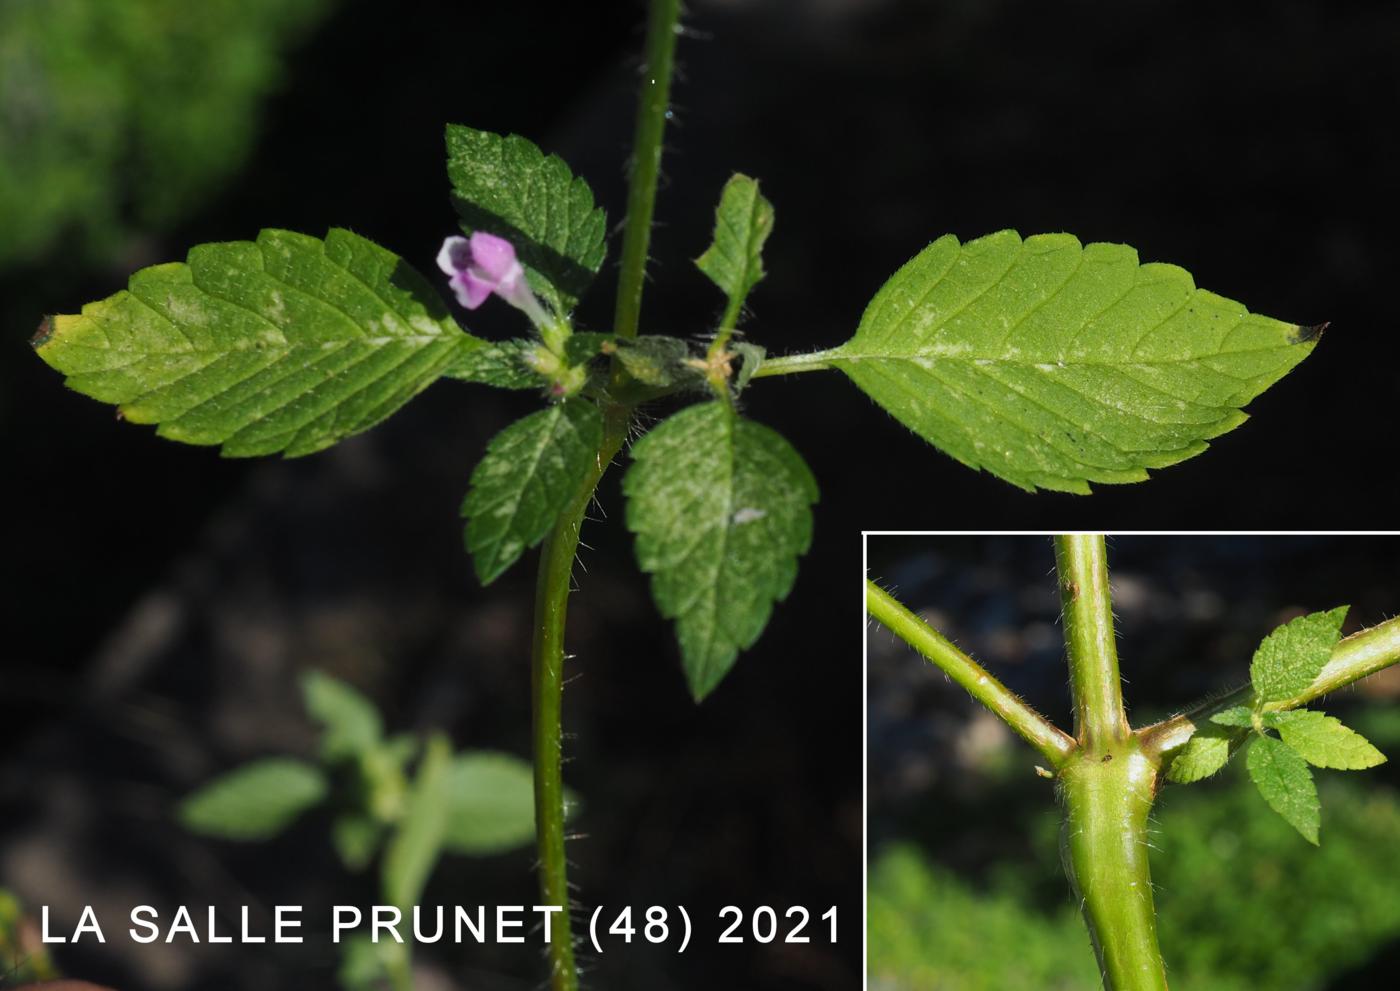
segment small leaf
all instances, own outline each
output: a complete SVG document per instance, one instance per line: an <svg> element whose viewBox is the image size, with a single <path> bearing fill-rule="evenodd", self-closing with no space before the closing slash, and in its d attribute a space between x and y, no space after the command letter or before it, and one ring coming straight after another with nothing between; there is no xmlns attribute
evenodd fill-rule
<svg viewBox="0 0 1400 991"><path fill-rule="evenodd" d="M1180 749L1172 760L1167 773L1168 780L1182 784L1191 783L1213 775L1227 763L1230 753L1231 734L1221 727L1206 725L1198 728L1184 747Z"/></svg>
<svg viewBox="0 0 1400 991"><path fill-rule="evenodd" d="M758 181L737 173L725 184L717 210L712 244L696 261L696 265L730 298L725 321L731 325L750 291L764 276L761 254L764 243L772 232L774 213L771 203L760 194Z"/></svg>
<svg viewBox="0 0 1400 991"><path fill-rule="evenodd" d="M652 593L663 615L677 620L677 632L690 689L697 700L704 698L731 668L739 651L752 645L765 627L775 602L787 597L797 574L797 558L808 549L812 531L811 505L818 497L816 482L798 453L775 431L740 417L726 403L710 402L680 411L647 434L632 448L634 463L622 483L628 500L626 522L635 535L639 563L652 577Z"/></svg>
<svg viewBox="0 0 1400 991"><path fill-rule="evenodd" d="M1311 772L1303 758L1283 742L1268 736L1256 735L1250 743L1247 759L1249 773L1267 803L1306 839L1315 845L1319 843L1320 804Z"/></svg>
<svg viewBox="0 0 1400 991"><path fill-rule="evenodd" d="M353 757L376 746L382 737L382 723L378 712L368 699L346 683L315 670L306 673L302 680L304 704L310 716L324 727L320 750L324 759L332 762Z"/></svg>
<svg viewBox="0 0 1400 991"><path fill-rule="evenodd" d="M466 233L482 230L510 240L527 272L532 289L549 299L560 313L567 313L586 289L601 266L605 253L606 218L584 179L574 177L566 164L555 155L545 155L535 144L517 135L504 136L451 124L446 129L447 169L453 188L453 201Z"/></svg>
<svg viewBox="0 0 1400 991"><path fill-rule="evenodd" d="M603 429L601 413L593 403L576 398L542 409L505 428L494 438L472 476L471 487L461 507L461 515L468 520L465 535L466 549L472 554L477 575L483 584L493 581L527 549L541 541L578 488L597 455Z"/></svg>
<svg viewBox="0 0 1400 991"><path fill-rule="evenodd" d="M1310 763L1318 767L1347 770L1365 769L1384 763L1387 758L1360 734L1342 724L1339 720L1320 712L1308 710L1268 712L1264 717L1265 724L1276 729L1284 742Z"/></svg>
<svg viewBox="0 0 1400 991"><path fill-rule="evenodd" d="M415 778L404 814L387 847L382 870L383 891L389 903L406 911L417 903L441 852L446 831L450 795L451 749L447 740L438 734L429 741Z"/></svg>
<svg viewBox="0 0 1400 991"><path fill-rule="evenodd" d="M689 348L685 342L677 338L657 335L643 335L633 339L620 339L616 344L618 360L632 377L643 384L661 388L668 387L687 374L696 374L682 365L690 356Z"/></svg>
<svg viewBox="0 0 1400 991"><path fill-rule="evenodd" d="M358 872L364 869L373 858L384 832L384 825L372 816L359 814L347 813L336 818L332 825L332 841L337 853L347 870Z"/></svg>
<svg viewBox="0 0 1400 991"><path fill-rule="evenodd" d="M517 390L542 388L546 381L527 364L526 357L541 345L535 341L516 339L499 342L462 352L443 372L444 376L503 389Z"/></svg>
<svg viewBox="0 0 1400 991"><path fill-rule="evenodd" d="M735 395L741 394L765 359L766 355L766 349L759 345L741 341L730 344L730 349L740 356L741 362L734 384Z"/></svg>
<svg viewBox="0 0 1400 991"><path fill-rule="evenodd" d="M504 753L475 751L460 753L453 761L450 780L450 814L445 844L448 849L470 855L488 855L527 845L534 837L534 792L532 767L528 762Z"/></svg>
<svg viewBox="0 0 1400 991"><path fill-rule="evenodd" d="M306 455L377 424L434 381L461 356L483 344L457 327L434 290L397 256L348 231L332 229L324 240L284 231L264 230L255 242L208 243L190 250L187 262L159 265L134 273L126 290L84 307L81 314L52 317L34 343L42 360L67 376L67 385L99 401L117 404L125 420L159 424L158 435L191 444L220 445L225 456Z"/></svg>
<svg viewBox="0 0 1400 991"><path fill-rule="evenodd" d="M179 806L179 818L185 827L199 834L235 840L261 840L275 836L305 811L323 801L328 792L328 783L320 770L312 765L288 758L270 758L250 763L213 780L185 799Z"/></svg>
<svg viewBox="0 0 1400 991"><path fill-rule="evenodd" d="M1253 724L1253 711L1247 706L1235 706L1214 714L1210 717L1211 721L1219 725L1240 728L1251 728Z"/></svg>
<svg viewBox="0 0 1400 991"><path fill-rule="evenodd" d="M1148 469L1172 465L1206 450L1207 442L1244 422L1243 406L1310 354L1319 331L1248 313L1240 304L1196 288L1190 274L1174 265L1140 264L1133 248L1112 244L1082 245L1068 233L1021 237L1005 230L962 245L951 235L938 239L896 273L873 298L853 339L826 356L876 402L921 437L969 467L984 469L1017 486L1088 493L1090 482L1120 483L1144 480Z"/></svg>
<svg viewBox="0 0 1400 991"><path fill-rule="evenodd" d="M1292 698L1308 689L1327 663L1340 637L1340 629L1348 610L1345 605L1325 612L1318 612L1299 617L1275 629L1261 643L1254 655L1251 666L1251 679L1256 698L1260 702L1280 701Z"/></svg>

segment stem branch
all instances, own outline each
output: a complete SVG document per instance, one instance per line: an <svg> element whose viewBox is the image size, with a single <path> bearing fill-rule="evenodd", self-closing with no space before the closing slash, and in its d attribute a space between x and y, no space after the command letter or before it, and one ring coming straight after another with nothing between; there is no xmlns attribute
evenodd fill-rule
<svg viewBox="0 0 1400 991"><path fill-rule="evenodd" d="M679 0L651 0L644 54L643 85L636 121L627 211L624 229L614 331L621 337L635 337L638 331L649 244L669 101L679 14Z"/></svg>
<svg viewBox="0 0 1400 991"><path fill-rule="evenodd" d="M1057 769L1074 750L1074 740L1037 712L958 648L873 582L868 580L866 600L869 615L937 666L1035 748Z"/></svg>
<svg viewBox="0 0 1400 991"><path fill-rule="evenodd" d="M1066 644L1075 717L1075 733L1080 744L1090 754L1106 753L1130 735L1123 706L1114 632L1105 541L1102 534L1071 534L1055 536L1055 554L1060 583Z"/></svg>
<svg viewBox="0 0 1400 991"><path fill-rule="evenodd" d="M1269 703L1264 707L1269 710L1292 710L1400 662L1400 618L1395 618L1341 640L1322 671L1307 690L1294 698ZM1199 726L1216 713L1237 706L1253 706L1254 696L1251 688L1246 686L1224 696L1201 703L1187 711L1136 731L1145 753L1157 760L1186 744Z"/></svg>

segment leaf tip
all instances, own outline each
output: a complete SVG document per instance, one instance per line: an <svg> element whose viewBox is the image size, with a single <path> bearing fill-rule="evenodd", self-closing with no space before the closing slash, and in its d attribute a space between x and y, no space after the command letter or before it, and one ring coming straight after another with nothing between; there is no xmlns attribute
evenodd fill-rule
<svg viewBox="0 0 1400 991"><path fill-rule="evenodd" d="M1330 326L1330 320L1314 325L1296 325L1290 337L1290 343L1295 344L1315 343Z"/></svg>
<svg viewBox="0 0 1400 991"><path fill-rule="evenodd" d="M42 348L54 335L55 318L50 315L45 315L39 325L36 332L32 337L30 341L31 346L37 350Z"/></svg>

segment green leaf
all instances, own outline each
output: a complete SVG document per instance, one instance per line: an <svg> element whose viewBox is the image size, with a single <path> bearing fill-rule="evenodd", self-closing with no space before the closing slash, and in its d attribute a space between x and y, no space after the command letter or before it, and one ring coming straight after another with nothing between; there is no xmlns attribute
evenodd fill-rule
<svg viewBox="0 0 1400 991"><path fill-rule="evenodd" d="M1303 758L1283 742L1268 736L1256 735L1251 741L1247 756L1249 774L1267 803L1306 839L1315 845L1319 843L1320 804L1311 772Z"/></svg>
<svg viewBox="0 0 1400 991"><path fill-rule="evenodd" d="M305 811L323 801L328 793L328 783L321 771L313 765L289 758L270 758L250 763L213 780L183 800L177 812L184 827L200 834L235 840L261 840L275 836Z"/></svg>
<svg viewBox="0 0 1400 991"><path fill-rule="evenodd" d="M1351 770L1365 769L1384 763L1387 758L1360 734L1342 724L1338 719L1317 711L1297 710L1265 713L1264 723L1277 730L1284 743L1313 765L1324 768Z"/></svg>
<svg viewBox="0 0 1400 991"><path fill-rule="evenodd" d="M373 816L360 814L347 813L336 818L332 825L332 842L341 861L348 870L355 872L363 870L374 856L384 832L384 825Z"/></svg>
<svg viewBox="0 0 1400 991"><path fill-rule="evenodd" d="M449 124L446 133L448 175L453 187L453 201L467 233L482 230L511 240L536 292L548 297L558 311L565 314L591 283L605 256L605 213L594 205L593 194L584 180L574 177L565 162L553 155L546 156L534 143L516 135L504 136Z"/></svg>
<svg viewBox="0 0 1400 991"><path fill-rule="evenodd" d="M445 369L482 342L460 330L433 289L397 256L348 231L332 229L324 240L285 231L264 230L255 242L208 243L190 250L187 261L145 268L131 277L128 289L84 307L81 314L48 318L34 342L41 359L67 376L69 386L100 401L117 404L125 420L159 424L158 435L191 444L221 445L225 456L312 453L377 424L438 378Z"/></svg>
<svg viewBox="0 0 1400 991"><path fill-rule="evenodd" d="M1241 728L1251 728L1253 724L1253 711L1247 706L1235 706L1214 714L1210 718L1212 722L1222 726Z"/></svg>
<svg viewBox="0 0 1400 991"><path fill-rule="evenodd" d="M631 376L642 384L661 388L668 387L687 375L694 376L696 372L682 365L690 356L690 350L685 342L677 338L658 335L643 335L633 339L621 339L616 342L616 352L618 360Z"/></svg>
<svg viewBox="0 0 1400 991"><path fill-rule="evenodd" d="M379 713L368 699L348 684L314 669L303 676L302 685L304 704L310 716L324 727L321 743L321 752L324 759L332 762L353 757L376 746L382 737L382 723Z"/></svg>
<svg viewBox="0 0 1400 991"><path fill-rule="evenodd" d="M527 762L509 754L481 751L459 753L453 762L450 780L450 815L445 844L448 849L470 855L483 855L501 852L528 844L534 837L534 791L532 766Z"/></svg>
<svg viewBox="0 0 1400 991"><path fill-rule="evenodd" d="M1325 612L1318 612L1299 617L1275 629L1263 640L1254 655L1251 665L1251 681L1258 703L1290 699L1307 690L1326 665L1340 637L1340 629L1348 610L1345 605Z"/></svg>
<svg viewBox="0 0 1400 991"><path fill-rule="evenodd" d="M1188 272L1168 264L1139 264L1136 252L1125 245L1093 244L1084 247L1070 234L1037 235L1023 240L1013 231L1002 231L961 245L951 234L932 243L892 277L871 301L852 340L824 356L884 408L921 437L968 466L986 470L1017 486L1088 493L1090 482L1120 483L1145 480L1148 469L1171 465L1202 452L1208 441L1247 419L1240 409L1310 353L1321 331L1249 314L1242 305L1196 288Z"/></svg>
<svg viewBox="0 0 1400 991"><path fill-rule="evenodd" d="M1198 728L1184 747L1179 750L1172 760L1167 773L1168 780L1183 784L1190 783L1209 777L1221 769L1228 762L1232 734L1221 727L1206 725Z"/></svg>
<svg viewBox="0 0 1400 991"><path fill-rule="evenodd" d="M416 775L404 814L388 845L384 860L382 874L383 891L389 903L406 911L417 903L441 852L446 831L450 796L451 748L445 737L438 735L429 741Z"/></svg>
<svg viewBox="0 0 1400 991"><path fill-rule="evenodd" d="M808 549L812 531L811 505L818 497L816 482L798 453L775 431L738 416L726 403L712 402L690 407L669 418L637 442L632 451L634 463L622 483L628 500L626 523L635 534L640 567L652 575L652 593L663 615L677 620L677 632L690 689L698 701L712 691L734 663L739 650L752 646L766 625L774 602L786 597L796 577L797 558Z"/></svg>
<svg viewBox="0 0 1400 991"><path fill-rule="evenodd" d="M471 487L460 509L467 521L464 543L473 557L476 573L483 584L493 581L527 549L540 542L573 496L596 456L603 432L602 416L596 405L580 398L559 403L525 417L504 429L494 438L472 476Z"/></svg>
<svg viewBox="0 0 1400 991"><path fill-rule="evenodd" d="M740 356L741 361L738 373L734 382L734 390L736 395L742 393L766 357L766 349L759 345L741 341L730 344L730 349Z"/></svg>
<svg viewBox="0 0 1400 991"><path fill-rule="evenodd" d="M724 321L726 326L732 326L749 292L764 276L761 254L764 243L772 232L774 213L771 203L760 194L758 181L737 173L725 184L717 210L712 244L696 261L696 265L730 298Z"/></svg>
<svg viewBox="0 0 1400 991"><path fill-rule="evenodd" d="M498 388L517 390L542 388L546 381L526 362L526 357L540 347L540 342L520 339L512 339L464 351L442 372L448 377Z"/></svg>

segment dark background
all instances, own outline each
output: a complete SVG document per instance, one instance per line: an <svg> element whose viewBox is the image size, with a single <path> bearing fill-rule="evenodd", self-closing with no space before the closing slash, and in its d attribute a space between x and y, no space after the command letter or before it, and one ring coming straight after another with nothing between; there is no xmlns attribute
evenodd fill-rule
<svg viewBox="0 0 1400 991"><path fill-rule="evenodd" d="M597 961L596 987L701 988L723 979L761 988L853 988L858 973L860 676L854 576L861 528L1388 526L1395 471L1386 447L1397 388L1389 302L1400 10L1382 4L1284 2L1255 6L876 0L696 2L687 18L644 323L651 332L703 334L721 303L688 261L707 245L717 191L732 169L760 177L778 215L749 331L775 354L825 348L846 339L878 285L930 239L950 230L965 239L1005 227L1133 243L1145 259L1181 263L1204 285L1281 319L1333 325L1312 357L1251 407L1256 419L1148 484L1102 488L1095 496L1027 495L932 451L834 374L765 382L748 393L748 413L782 431L810 460L822 487L815 544L792 597L722 690L698 710L686 698L673 646L634 567L612 473L602 492L609 524L590 526L571 639L578 677L566 697L571 783L590 801L574 877L589 903L842 904L847 934L839 951L694 947L681 962L639 950ZM444 121L522 133L563 155L619 221L642 15L640 4L392 4L347 0L292 54L250 163L173 230L150 231L110 266L79 265L61 240L45 258L4 274L0 422L13 507L4 520L8 647L1 698L4 879L31 899L215 901L310 902L329 893L297 886L336 869L312 824L257 852L191 841L168 823L169 802L200 781L252 755L311 745L291 687L300 667L325 666L374 693L400 728L449 727L459 745L527 750L528 565L480 591L460 550L455 508L487 438L533 406L529 398L441 383L384 426L331 452L296 462L229 462L115 421L109 408L66 391L25 345L42 312L67 311L119 289L134 267L177 257L197 241L248 238L265 225L310 232L348 225L425 269L453 222L441 158ZM288 972L321 975L326 961L254 953L186 955L163 970L110 947L65 954L70 970L136 987L247 987ZM436 890L528 899L533 882L526 855L445 870ZM537 960L474 956L473 988L532 987ZM606 327L615 269L609 264L580 313L583 325ZM498 310L472 318L473 331L499 337L510 326Z"/></svg>

